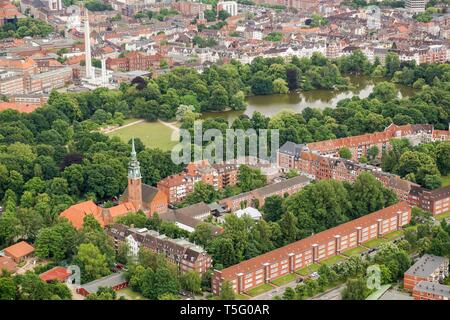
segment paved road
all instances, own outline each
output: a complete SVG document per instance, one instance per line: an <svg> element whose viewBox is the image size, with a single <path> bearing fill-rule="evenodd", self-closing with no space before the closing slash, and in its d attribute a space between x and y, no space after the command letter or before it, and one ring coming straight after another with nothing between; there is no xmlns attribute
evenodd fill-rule
<svg viewBox="0 0 450 320"><path fill-rule="evenodd" d="M318 295L310 299L311 300L342 300L342 296L341 293L344 288L345 288L345 284L343 284L326 292Z"/></svg>
<svg viewBox="0 0 450 320"><path fill-rule="evenodd" d="M111 129L107 129L103 130L103 133L109 133L114 132L118 130L120 130L124 128L138 124L145 121L146 120L139 120L135 121L125 125L117 127Z"/></svg>

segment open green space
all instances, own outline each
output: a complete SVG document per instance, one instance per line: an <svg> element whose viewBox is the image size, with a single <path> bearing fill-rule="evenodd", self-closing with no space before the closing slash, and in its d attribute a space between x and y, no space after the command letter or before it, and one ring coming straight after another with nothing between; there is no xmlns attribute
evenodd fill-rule
<svg viewBox="0 0 450 320"><path fill-rule="evenodd" d="M295 273L290 273L286 275L278 278L270 282L273 284L279 286L283 285L287 283L289 283L295 280L296 278L296 277Z"/></svg>
<svg viewBox="0 0 450 320"><path fill-rule="evenodd" d="M346 259L346 258L340 255L336 255L334 256L333 256L324 260L320 261L321 264L324 264L330 266L335 264Z"/></svg>
<svg viewBox="0 0 450 320"><path fill-rule="evenodd" d="M256 296L257 296L266 292L273 289L274 287L271 285L267 283L260 285L245 292L247 294L253 297Z"/></svg>
<svg viewBox="0 0 450 320"><path fill-rule="evenodd" d="M128 299L135 300L148 300L139 293L134 291L130 288L124 288L119 290L118 289L117 294L118 296L123 295Z"/></svg>
<svg viewBox="0 0 450 320"><path fill-rule="evenodd" d="M366 251L367 251L367 249L363 247L359 246L348 250L341 254L349 257L358 255Z"/></svg>
<svg viewBox="0 0 450 320"><path fill-rule="evenodd" d="M319 269L320 265L316 263L315 263L308 266L298 270L294 273L296 273L302 276L307 276L314 272L315 272Z"/></svg>
<svg viewBox="0 0 450 320"><path fill-rule="evenodd" d="M235 296L236 300L248 300L250 297L246 295L242 294L236 294Z"/></svg>
<svg viewBox="0 0 450 320"><path fill-rule="evenodd" d="M384 235L383 234L383 238L390 240L396 239L397 238L403 235L404 234L404 230L402 229L400 230L394 231Z"/></svg>
<svg viewBox="0 0 450 320"><path fill-rule="evenodd" d="M376 238L374 239L373 239L363 243L362 245L369 248L375 248L379 247L379 246L387 241L386 239L380 238Z"/></svg>
<svg viewBox="0 0 450 320"><path fill-rule="evenodd" d="M450 217L450 211L448 211L444 213L436 216L435 218L440 221L449 217Z"/></svg>
<svg viewBox="0 0 450 320"><path fill-rule="evenodd" d="M158 122L142 122L137 124L127 127L119 129L108 134L108 135L120 137L124 142L128 142L132 138L139 138L143 142L146 147L153 148L159 148L164 151L169 150L179 142L175 141L171 141L172 129Z"/></svg>
<svg viewBox="0 0 450 320"><path fill-rule="evenodd" d="M450 174L446 176L441 176L441 178L442 186L446 186L450 185Z"/></svg>

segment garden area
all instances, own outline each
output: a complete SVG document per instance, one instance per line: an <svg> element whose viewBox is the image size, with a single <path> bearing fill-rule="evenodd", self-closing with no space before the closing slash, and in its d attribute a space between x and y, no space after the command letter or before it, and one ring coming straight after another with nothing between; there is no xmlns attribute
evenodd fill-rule
<svg viewBox="0 0 450 320"><path fill-rule="evenodd" d="M354 256L358 256L362 253L368 250L364 247L360 246L358 247L357 247L347 250L341 254L344 255L348 257Z"/></svg>
<svg viewBox="0 0 450 320"><path fill-rule="evenodd" d="M249 290L246 292L245 293L253 297L257 296L266 292L273 289L274 287L271 285L266 283L258 286Z"/></svg>
<svg viewBox="0 0 450 320"><path fill-rule="evenodd" d="M296 278L296 277L295 273L290 273L286 275L278 278L270 282L273 284L277 286L280 286L291 282L295 280Z"/></svg>
<svg viewBox="0 0 450 320"><path fill-rule="evenodd" d="M368 248L375 248L379 247L379 246L387 241L386 239L380 238L376 238L374 239L373 239L363 243L362 245Z"/></svg>

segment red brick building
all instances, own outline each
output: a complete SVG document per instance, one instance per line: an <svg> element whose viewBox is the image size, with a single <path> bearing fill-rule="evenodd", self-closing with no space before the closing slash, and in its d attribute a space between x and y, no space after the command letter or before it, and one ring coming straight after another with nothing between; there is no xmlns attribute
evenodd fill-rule
<svg viewBox="0 0 450 320"><path fill-rule="evenodd" d="M450 211L450 185L432 190L430 190L417 186L412 187L411 191L408 197L409 203L422 209L430 212L434 215L438 215Z"/></svg>
<svg viewBox="0 0 450 320"><path fill-rule="evenodd" d="M438 283L441 280L448 276L449 259L448 258L425 254L404 273L404 289L410 291L421 281L426 281Z"/></svg>
<svg viewBox="0 0 450 320"><path fill-rule="evenodd" d="M212 186L217 190L220 190L228 186L233 186L237 184L238 168L236 164L211 164L206 160L196 162L192 162L187 165L185 172L180 173L169 176L159 181L156 187L167 196L169 203L177 203L183 201L188 194L193 192L195 183L201 181Z"/></svg>
<svg viewBox="0 0 450 320"><path fill-rule="evenodd" d="M414 288L412 293L414 300L450 300L450 286L445 285L433 282L425 281L420 281Z"/></svg>
<svg viewBox="0 0 450 320"><path fill-rule="evenodd" d="M356 247L365 242L401 228L410 222L411 216L411 209L406 201L394 205L343 224L274 250L222 270L215 270L212 282L212 290L214 294L219 295L221 284L225 281L230 281L235 292L240 293L310 265L349 249Z"/></svg>
<svg viewBox="0 0 450 320"><path fill-rule="evenodd" d="M108 69L115 71L127 71L144 70L148 70L151 68L159 68L160 63L161 59L167 61L170 67L172 65L172 61L170 58L162 56L161 54L157 53L153 55L149 55L145 53L136 51L128 52L123 58L108 58L106 61L106 65Z"/></svg>

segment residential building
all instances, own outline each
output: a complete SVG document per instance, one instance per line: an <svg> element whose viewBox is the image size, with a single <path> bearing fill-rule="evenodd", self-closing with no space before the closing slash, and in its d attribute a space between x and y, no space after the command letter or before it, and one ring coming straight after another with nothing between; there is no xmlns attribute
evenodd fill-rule
<svg viewBox="0 0 450 320"><path fill-rule="evenodd" d="M412 293L414 300L450 300L450 286L428 281L422 281L415 285Z"/></svg>
<svg viewBox="0 0 450 320"><path fill-rule="evenodd" d="M15 273L17 269L18 263L16 263L13 259L8 256L4 256L0 255L0 277L5 269L8 273Z"/></svg>
<svg viewBox="0 0 450 320"><path fill-rule="evenodd" d="M408 12L413 13L417 13L424 12L425 10L426 5L428 1L429 0L405 0L405 7Z"/></svg>
<svg viewBox="0 0 450 320"><path fill-rule="evenodd" d="M221 284L225 281L229 281L236 293L247 291L255 287L308 266L360 245L370 240L400 229L409 223L411 218L411 209L407 202L402 202L356 219L274 250L222 270L214 270L212 281L212 292L219 296Z"/></svg>
<svg viewBox="0 0 450 320"><path fill-rule="evenodd" d="M219 12L222 10L226 11L230 16L236 16L238 13L238 5L236 1L219 1L217 4L217 12Z"/></svg>
<svg viewBox="0 0 450 320"><path fill-rule="evenodd" d="M404 289L410 291L421 281L425 281L437 283L443 279L448 276L449 259L445 257L436 256L428 254L425 254L404 273Z"/></svg>
<svg viewBox="0 0 450 320"><path fill-rule="evenodd" d="M9 95L7 96L14 94L23 94L24 92L24 83L22 75L19 73L12 71L1 70L0 73L0 95Z"/></svg>
<svg viewBox="0 0 450 320"><path fill-rule="evenodd" d="M429 190L419 186L413 186L409 195L408 199L409 203L422 209L430 212L434 215L438 215L450 211L450 185L443 187L437 189Z"/></svg>
<svg viewBox="0 0 450 320"><path fill-rule="evenodd" d="M125 241L132 248L132 252L137 253L140 247L144 247L154 252L164 254L169 261L178 266L181 271L185 272L189 270L193 270L202 274L208 270L211 266L212 260L206 251L200 246L194 244L184 239L172 239L153 230L149 230L145 228L140 229L134 228L129 228L123 225L117 224L109 226L106 230L107 234L113 238L115 243L116 249L118 249L119 244Z"/></svg>
<svg viewBox="0 0 450 320"><path fill-rule="evenodd" d="M283 196L286 194L290 195L297 192L310 183L310 179L304 176L297 176L280 182L271 184L257 189L224 199L218 201L218 203L225 206L228 210L233 211L250 206L258 208L263 206L266 198L274 195Z"/></svg>

